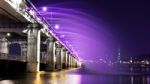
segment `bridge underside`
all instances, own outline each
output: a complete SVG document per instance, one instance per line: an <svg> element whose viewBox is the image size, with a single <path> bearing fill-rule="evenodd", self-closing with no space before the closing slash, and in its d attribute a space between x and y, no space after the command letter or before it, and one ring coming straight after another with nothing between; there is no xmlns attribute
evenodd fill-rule
<svg viewBox="0 0 150 84"><path fill-rule="evenodd" d="M64 69L79 67L80 63L79 62L75 57L60 41L60 40L51 34L49 28L46 27L45 21L43 22L37 20L37 16L34 15L30 13L27 6L19 6L23 4L17 4L13 3L13 0L0 0L0 64L1 68L0 71L5 71L16 72L20 71L37 72L41 70L50 71L52 71ZM27 5L27 3L26 2L22 2L22 3ZM22 0L25 1L27 0Z"/></svg>
<svg viewBox="0 0 150 84"><path fill-rule="evenodd" d="M27 62L16 61L10 60L4 60L0 59L0 63L1 69L0 67L0 72L4 72L8 73L8 72L12 73L17 72L15 73L22 72L26 72L26 67L27 69L26 65L27 67ZM40 71L45 71L46 65L47 64L41 63L40 64Z"/></svg>

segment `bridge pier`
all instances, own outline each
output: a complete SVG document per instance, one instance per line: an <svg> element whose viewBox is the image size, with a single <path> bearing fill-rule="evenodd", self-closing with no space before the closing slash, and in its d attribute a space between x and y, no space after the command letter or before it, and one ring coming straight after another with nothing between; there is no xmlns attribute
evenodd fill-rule
<svg viewBox="0 0 150 84"><path fill-rule="evenodd" d="M73 58L72 67L75 68L75 61L73 56Z"/></svg>
<svg viewBox="0 0 150 84"><path fill-rule="evenodd" d="M76 69L77 67L77 60L75 58L75 64L74 65Z"/></svg>
<svg viewBox="0 0 150 84"><path fill-rule="evenodd" d="M68 51L66 49L65 57L66 55L66 60L65 58L66 64L65 65L67 70L68 66Z"/></svg>
<svg viewBox="0 0 150 84"><path fill-rule="evenodd" d="M76 59L74 59L74 67L77 68L77 64L76 66L77 62L76 64Z"/></svg>
<svg viewBox="0 0 150 84"><path fill-rule="evenodd" d="M40 28L42 28L38 25L40 24L31 24L30 26L30 30L28 31L28 35L27 39L28 37L27 41L28 39L27 54L27 72L38 72L39 71L40 59L40 47L41 33Z"/></svg>
<svg viewBox="0 0 150 84"><path fill-rule="evenodd" d="M70 52L66 51L66 68L69 68L69 53Z"/></svg>
<svg viewBox="0 0 150 84"><path fill-rule="evenodd" d="M54 71L55 69L55 46L56 48L55 44L56 45L53 37L49 37L49 38L47 42L47 53L46 66L46 71Z"/></svg>
<svg viewBox="0 0 150 84"><path fill-rule="evenodd" d="M69 55L70 53L68 51L67 58L68 58L67 61L67 67L69 70L70 66L70 56Z"/></svg>
<svg viewBox="0 0 150 84"><path fill-rule="evenodd" d="M64 67L62 68L67 69L69 65L69 56L68 58L69 52L65 49L62 51L64 52L63 59L63 65Z"/></svg>
<svg viewBox="0 0 150 84"><path fill-rule="evenodd" d="M9 53L8 45L8 41L6 37L5 36L1 36L0 39L0 53L7 54ZM7 58L7 57L6 56L6 58Z"/></svg>
<svg viewBox="0 0 150 84"><path fill-rule="evenodd" d="M71 56L71 68L73 68L73 56Z"/></svg>
<svg viewBox="0 0 150 84"><path fill-rule="evenodd" d="M20 44L21 48L21 57L26 56L27 56L27 45L24 43L22 43Z"/></svg>
<svg viewBox="0 0 150 84"><path fill-rule="evenodd" d="M71 54L69 52L69 68L71 68Z"/></svg>
<svg viewBox="0 0 150 84"><path fill-rule="evenodd" d="M60 47L62 47L59 43L56 47L56 68L57 70L61 70L62 68L62 48Z"/></svg>
<svg viewBox="0 0 150 84"><path fill-rule="evenodd" d="M67 67L67 51L68 50L64 49L64 59L63 61L64 69L68 68Z"/></svg>
<svg viewBox="0 0 150 84"><path fill-rule="evenodd" d="M65 62L66 64L65 60L66 56L65 55L65 48L62 48L62 69L65 69Z"/></svg>
<svg viewBox="0 0 150 84"><path fill-rule="evenodd" d="M72 68L72 57L70 53L70 68Z"/></svg>

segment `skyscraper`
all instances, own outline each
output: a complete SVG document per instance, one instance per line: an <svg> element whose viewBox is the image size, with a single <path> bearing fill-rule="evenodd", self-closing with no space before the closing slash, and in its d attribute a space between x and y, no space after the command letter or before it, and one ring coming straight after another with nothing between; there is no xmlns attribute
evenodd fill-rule
<svg viewBox="0 0 150 84"><path fill-rule="evenodd" d="M117 62L121 62L121 58L120 47L118 50Z"/></svg>

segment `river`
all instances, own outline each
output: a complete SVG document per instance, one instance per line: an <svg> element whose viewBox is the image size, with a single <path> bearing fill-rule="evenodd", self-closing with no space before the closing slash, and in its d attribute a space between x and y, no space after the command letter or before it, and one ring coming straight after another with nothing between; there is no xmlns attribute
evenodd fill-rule
<svg viewBox="0 0 150 84"><path fill-rule="evenodd" d="M140 74L110 74L98 73L91 70L85 69L80 68L80 69L65 70L57 72L46 72L42 71L38 73L10 73L12 74L5 73L1 73L0 76L0 84L150 84L150 75Z"/></svg>

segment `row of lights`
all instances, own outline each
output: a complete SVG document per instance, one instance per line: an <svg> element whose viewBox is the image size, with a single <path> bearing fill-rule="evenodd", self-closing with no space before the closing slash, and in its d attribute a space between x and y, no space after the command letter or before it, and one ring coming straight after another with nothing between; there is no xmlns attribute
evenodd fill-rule
<svg viewBox="0 0 150 84"><path fill-rule="evenodd" d="M55 30L59 30L60 28L60 24L55 24L54 26ZM35 15L35 12L32 10L29 11L31 15ZM46 12L47 11L47 7L43 7L42 10L42 11ZM70 47L73 47L72 46L70 43L69 45L67 40L66 42L64 43ZM59 36L62 38L64 38L66 36L63 34ZM74 50L73 48L70 49L75 53L73 54L76 54L77 56L77 54ZM39 22L41 20L38 16L37 19ZM53 34L55 35L54 32Z"/></svg>
<svg viewBox="0 0 150 84"><path fill-rule="evenodd" d="M13 0L13 3L17 4L21 4L22 2L22 0ZM29 13L34 16L36 13L35 11L31 9L30 11L29 9ZM56 30L60 29L60 25L59 24L55 24L54 27ZM47 7L43 7L42 10L43 11L45 12L49 9ZM66 42L64 43L70 47L72 47L72 46L70 43L69 45L67 40ZM74 52L74 55L75 53L77 57L77 54L74 50L73 48L70 49ZM9 37L12 35L9 33L7 33L6 36ZM64 38L66 36L63 34L59 37ZM40 21L42 20L38 17L36 17L38 21ZM22 31L25 32L27 31Z"/></svg>
<svg viewBox="0 0 150 84"><path fill-rule="evenodd" d="M77 52L75 52L75 51L72 46L73 45L69 44L69 41L65 41L65 44L68 45L76 56L77 56ZM58 30L60 29L60 24L55 24L54 27L57 31ZM42 7L42 11L46 12L48 10L47 7ZM59 37L64 38L66 36L63 34ZM72 47L73 48L71 48L71 47Z"/></svg>

